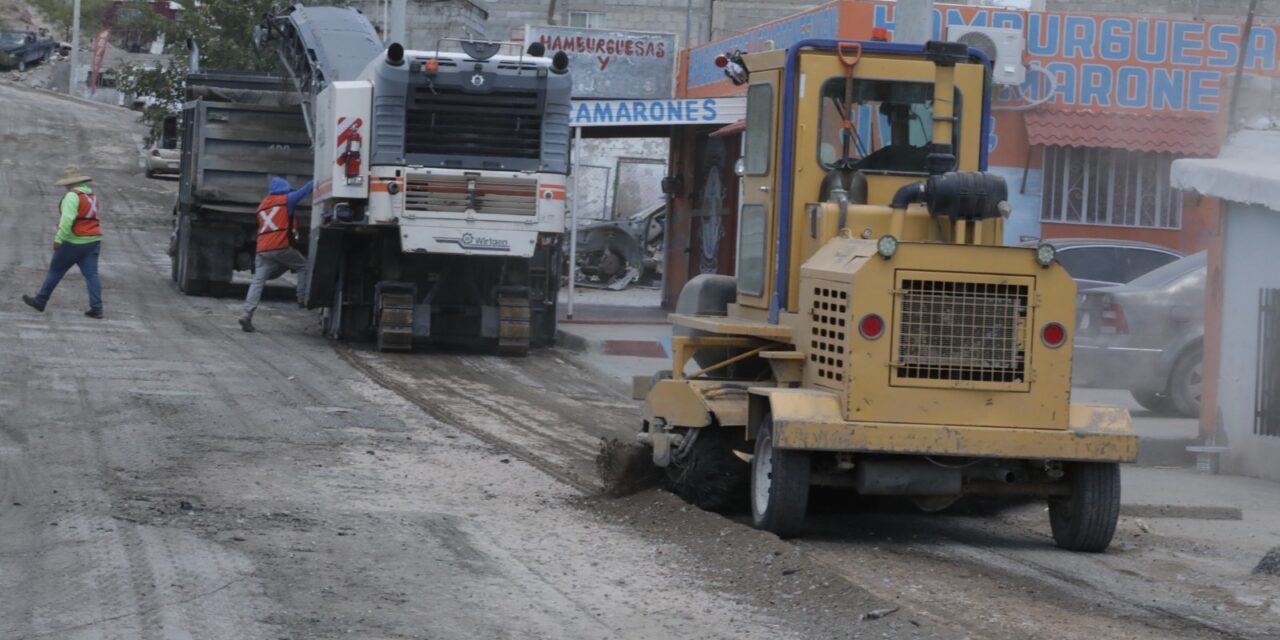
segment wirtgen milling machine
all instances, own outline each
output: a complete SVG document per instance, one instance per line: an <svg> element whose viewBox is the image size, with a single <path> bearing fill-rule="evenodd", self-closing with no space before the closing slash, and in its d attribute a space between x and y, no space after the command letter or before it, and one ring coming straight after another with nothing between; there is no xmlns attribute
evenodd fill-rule
<svg viewBox="0 0 1280 640"><path fill-rule="evenodd" d="M569 160L571 83L568 54L549 56L539 42L524 49L516 43L440 39L432 50L407 50L398 42L384 48L371 23L354 9L295 5L268 15L258 33L261 42L275 47L296 86L314 151L314 190L308 254L310 273L304 304L323 309L324 332L339 340L375 336L381 350L408 350L418 341L488 343L504 355L521 355L554 339Z"/></svg>
<svg viewBox="0 0 1280 640"><path fill-rule="evenodd" d="M666 468L677 492L706 509L729 509L748 494L755 526L784 536L799 533L812 485L848 487L863 495L906 495L927 510L940 509L967 494L1026 494L1048 498L1054 538L1063 549L1105 550L1114 534L1120 499L1120 464L1136 457L1136 442L1126 410L1070 404L1075 285L1047 244L1034 249L1001 246L1008 205L1004 179L984 172L989 131L989 64L981 53L954 42L913 45L812 40L783 51L723 57L718 62L748 88L737 277L701 276L688 283L676 305L673 370L657 375L646 393L642 441L652 445L655 463Z"/></svg>

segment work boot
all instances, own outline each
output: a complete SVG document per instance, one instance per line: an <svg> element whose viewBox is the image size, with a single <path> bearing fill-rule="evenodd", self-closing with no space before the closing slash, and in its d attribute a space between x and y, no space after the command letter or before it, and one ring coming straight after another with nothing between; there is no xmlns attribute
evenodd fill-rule
<svg viewBox="0 0 1280 640"><path fill-rule="evenodd" d="M45 308L45 304L38 301L33 297L28 295L23 295L22 298L23 302L29 306L40 312L44 312Z"/></svg>
<svg viewBox="0 0 1280 640"><path fill-rule="evenodd" d="M238 321L241 327L244 332L253 332L256 330L252 323L251 316L246 315L241 317L240 317Z"/></svg>
<svg viewBox="0 0 1280 640"><path fill-rule="evenodd" d="M104 316L102 308L91 308L85 312L85 316L96 319L102 319Z"/></svg>

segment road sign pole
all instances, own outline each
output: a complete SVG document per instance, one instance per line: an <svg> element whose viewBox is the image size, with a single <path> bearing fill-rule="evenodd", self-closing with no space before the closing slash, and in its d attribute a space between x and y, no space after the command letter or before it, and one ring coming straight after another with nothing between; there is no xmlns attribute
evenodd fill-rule
<svg viewBox="0 0 1280 640"><path fill-rule="evenodd" d="M567 318L572 320L574 313L574 304L576 277L576 254L578 227L578 216L580 208L581 196L580 192L581 176L581 127L575 127L574 131L573 158L573 191L570 212L570 249L568 295Z"/></svg>

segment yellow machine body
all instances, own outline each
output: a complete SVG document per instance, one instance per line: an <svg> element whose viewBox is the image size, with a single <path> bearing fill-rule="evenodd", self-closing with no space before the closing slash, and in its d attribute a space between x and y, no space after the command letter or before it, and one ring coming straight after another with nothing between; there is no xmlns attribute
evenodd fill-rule
<svg viewBox="0 0 1280 640"><path fill-rule="evenodd" d="M721 315L674 314L672 378L653 383L645 398L645 431L657 435L660 428L744 427L748 441L765 411L772 416L775 447L816 451L1113 462L1134 460L1137 443L1126 410L1069 403L1076 292L1074 282L1057 262L1042 267L1033 249L1002 246L1004 219L953 220L930 213L922 203L896 208L889 206L900 189L930 177L924 170L865 171L864 202L818 201L832 154L832 108L850 75L855 82L884 80L928 87L932 124L915 115L895 135L917 135L915 127L929 127L932 140L952 140L957 171L979 171L985 72L982 63L941 64L917 55L863 54L854 66L834 51L800 51L793 120L783 118L786 51L743 56L750 73L736 298ZM791 212L784 301L777 279L783 207ZM745 380L724 374L751 361L768 374ZM888 129L884 115L868 135L860 123L847 124L875 147L877 129ZM859 323L870 314L882 319L882 334L867 336ZM1064 329L1067 340L1054 346L1043 338L1050 322ZM878 254L878 239L891 235L899 242L889 257ZM790 201L780 203L783 172L791 172ZM694 357L714 350L728 354L715 364ZM794 137L792 157L782 157L783 134ZM854 120L848 107L835 118Z"/></svg>

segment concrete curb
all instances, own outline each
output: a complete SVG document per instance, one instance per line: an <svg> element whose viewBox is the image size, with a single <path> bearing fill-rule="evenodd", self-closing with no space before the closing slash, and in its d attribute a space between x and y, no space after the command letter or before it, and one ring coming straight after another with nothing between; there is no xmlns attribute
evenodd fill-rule
<svg viewBox="0 0 1280 640"><path fill-rule="evenodd" d="M1120 511L1121 516L1149 518L1180 518L1206 520L1243 520L1243 511L1240 507L1159 504L1122 504Z"/></svg>
<svg viewBox="0 0 1280 640"><path fill-rule="evenodd" d="M1197 463L1195 454L1187 451L1186 447L1201 444L1198 438L1146 438L1140 437L1138 444L1138 455L1134 465L1148 467L1193 467Z"/></svg>
<svg viewBox="0 0 1280 640"><path fill-rule="evenodd" d="M28 86L18 82L5 79L1 81L5 86L19 90L34 93L39 93L49 97L79 104L115 110L132 114L139 118L141 113L122 106L98 101L44 88Z"/></svg>
<svg viewBox="0 0 1280 640"><path fill-rule="evenodd" d="M567 332L562 329L557 329L556 340L556 345L567 350L578 352L585 352L589 350L590 344L589 340L581 336Z"/></svg>

